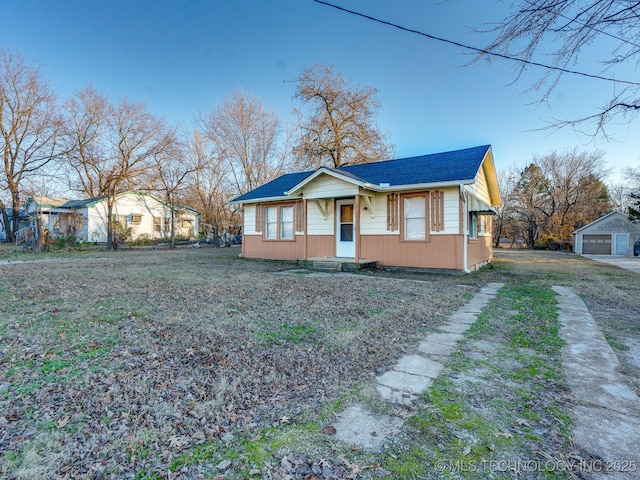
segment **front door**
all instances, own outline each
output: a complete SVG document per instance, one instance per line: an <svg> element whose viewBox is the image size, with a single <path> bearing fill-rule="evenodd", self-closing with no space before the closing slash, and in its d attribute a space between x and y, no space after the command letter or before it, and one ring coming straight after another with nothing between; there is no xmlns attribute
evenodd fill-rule
<svg viewBox="0 0 640 480"><path fill-rule="evenodd" d="M355 233L356 229L354 207L354 199L347 200L338 200L336 203L336 256L340 257L355 258Z"/></svg>

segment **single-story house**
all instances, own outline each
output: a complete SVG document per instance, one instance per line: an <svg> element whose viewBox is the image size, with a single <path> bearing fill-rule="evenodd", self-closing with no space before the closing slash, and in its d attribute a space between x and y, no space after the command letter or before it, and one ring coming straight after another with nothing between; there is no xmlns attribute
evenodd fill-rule
<svg viewBox="0 0 640 480"><path fill-rule="evenodd" d="M628 215L618 210L615 210L604 215L590 223L578 229L573 232L574 240L573 248L575 253L584 254L629 255L633 253L633 246L636 240L640 239L640 223L634 223L630 220Z"/></svg>
<svg viewBox="0 0 640 480"><path fill-rule="evenodd" d="M491 260L492 217L501 202L491 146L487 145L462 150L335 168L322 167L314 171L286 174L234 199L232 203L241 207L243 214L243 238L242 253L243 257L285 260L307 260L329 257L351 259L355 264L376 261L378 265L471 271Z"/></svg>
<svg viewBox="0 0 640 480"><path fill-rule="evenodd" d="M25 207L27 213L40 218L42 228L47 230L50 238L60 237L74 237L78 241L84 241L102 243L107 242L107 195L81 200L71 200L42 197L33 197L28 200ZM161 239L170 237L171 208L168 204L152 194L128 191L117 195L112 211L113 219L119 222L126 229L131 228L131 239L136 239L144 236L150 239ZM199 212L184 206L176 206L174 212L175 235L191 238L197 238L199 230Z"/></svg>

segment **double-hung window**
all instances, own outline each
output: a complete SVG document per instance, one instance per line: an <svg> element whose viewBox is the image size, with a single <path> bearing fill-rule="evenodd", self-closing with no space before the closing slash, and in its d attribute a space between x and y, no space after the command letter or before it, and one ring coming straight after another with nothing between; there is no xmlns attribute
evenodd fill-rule
<svg viewBox="0 0 640 480"><path fill-rule="evenodd" d="M404 240L411 241L422 241L426 240L426 197L424 196L418 196L404 197L403 209L404 215Z"/></svg>
<svg viewBox="0 0 640 480"><path fill-rule="evenodd" d="M263 224L264 240L294 240L295 230L295 221L296 221L294 205L279 205L273 206L265 207L259 215Z"/></svg>

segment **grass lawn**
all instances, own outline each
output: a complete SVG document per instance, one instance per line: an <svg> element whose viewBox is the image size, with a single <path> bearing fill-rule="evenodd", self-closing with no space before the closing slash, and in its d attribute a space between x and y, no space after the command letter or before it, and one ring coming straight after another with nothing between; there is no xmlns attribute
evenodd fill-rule
<svg viewBox="0 0 640 480"><path fill-rule="evenodd" d="M630 345L640 340L636 275L567 254L498 254L493 268L466 276L425 273L380 272L348 276L283 275L293 264L238 259L237 249L202 248L156 251L81 252L70 255L0 255L0 476L23 479L68 478L284 478L459 478L484 477L477 466L486 461L572 458L581 454L571 449L557 332L555 303L549 285L570 285L583 297L623 364L631 386L638 390L638 372ZM399 357L417 347L418 338L435 328L487 282L502 281L508 283L469 332L439 380L410 410L380 403L373 378L391 367ZM374 456L336 442L323 430L339 411L354 400L405 418L405 425L383 455ZM495 472L509 479L512 472Z"/></svg>

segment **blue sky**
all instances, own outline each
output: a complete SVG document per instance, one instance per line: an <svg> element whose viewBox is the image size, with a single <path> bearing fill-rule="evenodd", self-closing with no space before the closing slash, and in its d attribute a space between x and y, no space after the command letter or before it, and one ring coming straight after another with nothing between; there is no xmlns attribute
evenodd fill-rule
<svg viewBox="0 0 640 480"><path fill-rule="evenodd" d="M614 90L610 83L567 76L553 93L548 104L534 105L540 94L526 90L543 71L531 67L523 79L512 86L513 65L503 61L466 65L472 57L459 48L368 21L307 0L210 0L206 1L0 0L3 21L0 31L0 46L42 66L43 73L63 99L89 84L115 101L120 97L146 102L150 111L190 130L198 112L207 112L239 88L262 100L268 109L276 110L283 121L288 121L294 103L292 78L315 62L332 65L355 83L377 88L382 107L376 121L396 147L396 158L491 143L498 168L526 165L534 155L570 149L605 150L605 159L615 174L624 166L640 167L640 123L608 126L612 141L593 141L570 130L542 130L546 120L594 113ZM470 30L504 18L506 6L493 0L462 1L336 0L336 4L434 35L482 47L488 39ZM586 51L576 68L599 74L594 51ZM619 74L637 80L636 70ZM607 48L597 43L591 49Z"/></svg>

